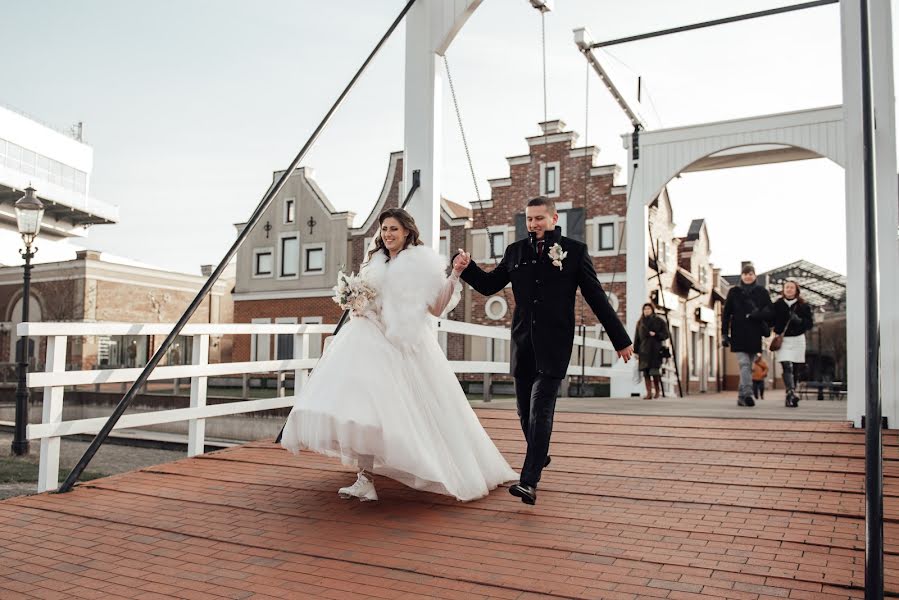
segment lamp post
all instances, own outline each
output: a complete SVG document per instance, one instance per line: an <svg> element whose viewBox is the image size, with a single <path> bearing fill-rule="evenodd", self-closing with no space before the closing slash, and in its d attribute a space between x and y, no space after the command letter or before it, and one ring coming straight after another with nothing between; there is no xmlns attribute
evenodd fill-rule
<svg viewBox="0 0 899 600"><path fill-rule="evenodd" d="M816 378L819 384L817 396L817 400L824 400L823 363L823 351L821 333L822 326L825 319L824 308L822 307L815 312L813 316L817 333L817 371Z"/></svg>
<svg viewBox="0 0 899 600"><path fill-rule="evenodd" d="M24 266L22 308L22 323L27 322L29 318L31 261L38 248L31 247L39 231L44 211L44 205L34 195L34 189L29 186L25 191L25 195L16 202L14 207L19 231L22 236L26 248L19 252L25 262ZM19 456L27 454L29 450L29 443L26 437L26 429L28 421L28 407L29 393L26 384L26 377L29 361L29 338L25 336L20 339L16 350L17 378L14 438L12 444L12 453Z"/></svg>

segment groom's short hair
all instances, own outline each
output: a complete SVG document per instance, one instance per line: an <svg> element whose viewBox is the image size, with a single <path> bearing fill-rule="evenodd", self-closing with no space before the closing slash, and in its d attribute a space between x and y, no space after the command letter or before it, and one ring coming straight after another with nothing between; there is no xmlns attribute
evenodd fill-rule
<svg viewBox="0 0 899 600"><path fill-rule="evenodd" d="M527 202L527 207L538 206L545 206L551 215L556 214L556 207L554 201L544 196L539 196L534 198L533 198Z"/></svg>

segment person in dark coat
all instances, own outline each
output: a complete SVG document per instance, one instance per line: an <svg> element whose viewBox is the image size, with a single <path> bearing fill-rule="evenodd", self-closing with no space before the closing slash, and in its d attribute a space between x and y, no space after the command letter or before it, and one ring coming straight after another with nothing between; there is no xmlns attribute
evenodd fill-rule
<svg viewBox="0 0 899 600"><path fill-rule="evenodd" d="M781 347L776 352L776 358L781 364L784 383L786 389L785 406L791 408L797 407L799 399L795 392L795 372L794 365L805 363L806 343L806 333L812 329L814 325L811 308L802 297L799 285L795 281L789 280L783 284L783 295L767 311L768 320L772 323L775 334L784 336Z"/></svg>
<svg viewBox="0 0 899 600"><path fill-rule="evenodd" d="M576 292L578 288L606 331L619 356L626 362L634 352L630 339L598 280L587 247L584 243L562 236L554 202L540 196L529 201L525 212L529 237L508 245L499 266L486 273L462 250L453 260L466 267L460 277L479 293L488 296L498 292L511 282L515 303L511 332L511 370L515 383L519 418L527 443L527 451L519 483L510 487L510 492L529 505L536 502L536 487L543 469L550 461L548 453L557 394L568 370L574 337Z"/></svg>
<svg viewBox="0 0 899 600"><path fill-rule="evenodd" d="M634 347L639 359L638 368L643 374L646 391L644 399L661 398L661 368L663 360L662 354L663 342L669 337L665 321L655 314L655 307L650 303L645 303L642 308L642 315L636 326L634 341ZM653 396L653 386L655 391Z"/></svg>
<svg viewBox="0 0 899 600"><path fill-rule="evenodd" d="M766 310L772 304L767 290L757 284L755 269L750 263L743 267L741 274L741 283L730 290L725 301L722 317L722 345L730 348L731 352L735 353L740 367L740 379L737 405L742 406L754 406L752 382L752 365L754 356L762 351L762 339L771 333L766 321Z"/></svg>

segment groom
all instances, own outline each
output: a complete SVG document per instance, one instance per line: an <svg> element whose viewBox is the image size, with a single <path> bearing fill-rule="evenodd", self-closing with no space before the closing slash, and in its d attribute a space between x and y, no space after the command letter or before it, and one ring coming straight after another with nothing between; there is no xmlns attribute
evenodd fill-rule
<svg viewBox="0 0 899 600"><path fill-rule="evenodd" d="M511 335L511 368L515 383L518 413L527 444L527 453L518 483L510 487L510 492L527 504L536 504L536 487L543 469L551 461L548 454L556 399L562 381L566 376L574 340L576 291L579 286L583 296L607 333L619 356L626 362L634 352L629 336L609 303L606 295L599 283L586 244L561 236L554 201L538 196L529 201L526 208L528 238L509 245L499 265L488 273L479 268L468 253L460 252L454 259L454 267L465 268L460 277L482 295L496 294L511 281L515 304Z"/></svg>

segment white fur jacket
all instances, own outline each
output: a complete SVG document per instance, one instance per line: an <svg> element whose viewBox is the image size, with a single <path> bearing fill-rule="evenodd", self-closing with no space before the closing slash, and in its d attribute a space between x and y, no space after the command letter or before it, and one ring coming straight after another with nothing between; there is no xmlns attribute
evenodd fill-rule
<svg viewBox="0 0 899 600"><path fill-rule="evenodd" d="M432 248L424 246L414 246L401 251L396 258L389 261L383 252L376 253L360 271L360 275L378 292L374 305L365 309L362 315L380 322L389 341L399 348L407 349L417 345L424 334L432 331L430 324L431 315L443 316L455 307L461 296L461 285L455 275L446 276L447 263Z"/></svg>

